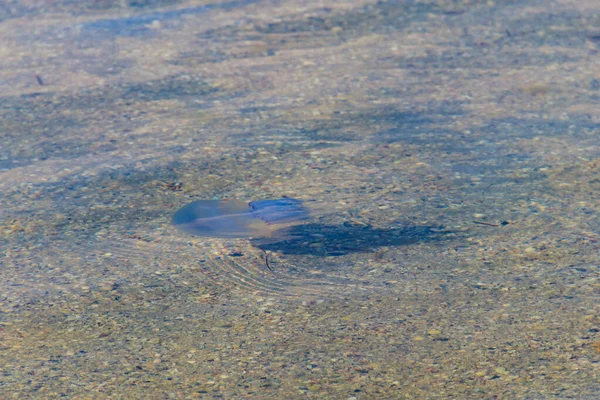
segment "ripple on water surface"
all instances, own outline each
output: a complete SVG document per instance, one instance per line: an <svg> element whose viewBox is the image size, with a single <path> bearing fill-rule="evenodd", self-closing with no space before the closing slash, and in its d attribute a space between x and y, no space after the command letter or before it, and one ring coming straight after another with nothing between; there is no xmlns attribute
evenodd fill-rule
<svg viewBox="0 0 600 400"><path fill-rule="evenodd" d="M228 250L223 243L213 242L213 251L205 253L199 261L204 273L215 281L231 286L271 295L296 296L323 296L327 294L333 294L340 289L346 292L350 289L366 290L378 286L384 287L384 283L376 283L364 278L352 277L327 273L317 269L304 268L297 265L272 268L269 261L270 255L264 247L278 243L282 246L293 241L298 241L301 236L291 234L294 226L290 224L309 219L310 213L301 200L284 197L277 199L272 199L247 202L236 200L199 200L184 206L175 213L172 220L174 226L186 233L201 237L251 239L256 246L245 240L237 245L237 250Z"/></svg>

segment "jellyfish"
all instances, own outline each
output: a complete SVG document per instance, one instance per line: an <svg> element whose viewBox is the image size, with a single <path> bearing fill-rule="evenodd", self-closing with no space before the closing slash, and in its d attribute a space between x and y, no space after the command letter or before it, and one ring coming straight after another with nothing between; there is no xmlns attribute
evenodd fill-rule
<svg viewBox="0 0 600 400"><path fill-rule="evenodd" d="M220 200L198 200L184 206L173 215L172 224L181 231L197 236L220 238L270 238L277 229L277 225L281 225L306 220L309 216L309 212L304 206L302 201L294 198L283 197L278 199L271 199L246 202L232 199Z"/></svg>

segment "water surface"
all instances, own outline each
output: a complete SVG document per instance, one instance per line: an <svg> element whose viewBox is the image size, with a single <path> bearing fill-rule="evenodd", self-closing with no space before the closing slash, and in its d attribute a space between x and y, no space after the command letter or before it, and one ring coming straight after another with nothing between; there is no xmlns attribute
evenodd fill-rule
<svg viewBox="0 0 600 400"><path fill-rule="evenodd" d="M595 1L445 2L434 1L338 2L250 1L174 1L32 2L16 1L0 9L0 350L1 398L112 397L300 398L598 398L598 256L599 80L597 64L600 11ZM178 209L197 200L223 218L207 224L216 234L189 235L170 224ZM302 209L276 203L276 199L302 200ZM222 199L240 199L225 213Z"/></svg>

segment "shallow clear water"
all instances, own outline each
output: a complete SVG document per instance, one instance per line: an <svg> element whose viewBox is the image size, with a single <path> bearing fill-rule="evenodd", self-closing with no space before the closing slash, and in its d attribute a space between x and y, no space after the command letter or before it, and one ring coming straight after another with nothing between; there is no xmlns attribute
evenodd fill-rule
<svg viewBox="0 0 600 400"><path fill-rule="evenodd" d="M19 0L0 8L0 271L0 393L2 398L106 397L147 398L500 398L597 397L600 354L598 294L599 82L597 64L600 11L595 1L569 2L548 2L319 2L205 2L191 1L97 2L48 1L42 6ZM170 222L179 208L198 200L226 219L201 225L199 237L178 231ZM300 210L269 201L286 198L303 202ZM240 199L234 210L218 208L222 199Z"/></svg>

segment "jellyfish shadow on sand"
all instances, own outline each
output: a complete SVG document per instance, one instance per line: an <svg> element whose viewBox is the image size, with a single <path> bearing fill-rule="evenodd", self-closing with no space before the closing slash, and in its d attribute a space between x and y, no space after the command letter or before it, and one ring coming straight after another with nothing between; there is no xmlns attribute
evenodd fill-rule
<svg viewBox="0 0 600 400"><path fill-rule="evenodd" d="M345 223L340 225L326 225L315 223L298 225L278 231L276 236L266 241L260 238L250 240L253 245L263 250L289 255L308 255L320 257L330 257L341 256L360 252L367 253L376 251L379 247L402 246L425 242L438 242L444 240L454 233L440 226L408 226L384 229L366 225Z"/></svg>

